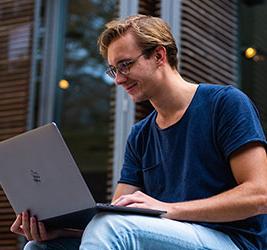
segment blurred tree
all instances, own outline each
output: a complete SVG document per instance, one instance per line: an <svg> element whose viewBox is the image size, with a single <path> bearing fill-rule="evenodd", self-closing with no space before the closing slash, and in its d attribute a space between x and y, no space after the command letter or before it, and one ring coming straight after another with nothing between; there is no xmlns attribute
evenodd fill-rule
<svg viewBox="0 0 267 250"><path fill-rule="evenodd" d="M98 185L93 185L93 193L98 197L104 197L105 189L104 183L101 190L97 190L100 186L101 181L105 181L106 169L108 161L109 145L109 118L110 96L112 85L112 81L105 76L106 63L98 53L97 42L97 38L103 29L106 22L114 18L116 0L69 0L69 5L65 39L64 64L64 77L69 83L69 87L63 90L59 88L58 103L57 107L60 126L64 137L74 156L88 184L98 181Z"/></svg>
<svg viewBox="0 0 267 250"><path fill-rule="evenodd" d="M84 128L99 129L107 126L108 119L109 101L110 90L112 82L107 79L104 72L106 67L106 64L98 52L97 43L97 39L100 33L103 29L106 22L114 17L115 0L69 0L69 15L65 43L65 59L64 78L68 80L70 84L69 88L63 92L61 123L64 129L71 128Z"/></svg>

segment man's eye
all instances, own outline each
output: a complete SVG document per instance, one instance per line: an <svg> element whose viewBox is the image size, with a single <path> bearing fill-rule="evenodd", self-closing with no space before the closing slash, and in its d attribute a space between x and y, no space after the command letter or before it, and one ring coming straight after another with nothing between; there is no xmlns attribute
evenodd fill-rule
<svg viewBox="0 0 267 250"><path fill-rule="evenodd" d="M131 64L131 61L125 61L127 62L122 62L121 66L124 67L126 67Z"/></svg>
<svg viewBox="0 0 267 250"><path fill-rule="evenodd" d="M119 66L118 64L118 68L123 69L127 68L129 64L128 62L122 62Z"/></svg>

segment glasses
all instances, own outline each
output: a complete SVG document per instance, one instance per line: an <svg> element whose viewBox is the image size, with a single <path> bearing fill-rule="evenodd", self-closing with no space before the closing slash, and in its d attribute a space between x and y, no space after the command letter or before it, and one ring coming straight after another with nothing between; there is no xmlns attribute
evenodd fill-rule
<svg viewBox="0 0 267 250"><path fill-rule="evenodd" d="M115 79L118 72L123 75L128 75L130 71L130 69L133 65L140 57L144 55L143 53L142 53L134 59L128 60L123 61L118 63L117 66L111 66L113 65L108 66L107 71L106 69L106 74L110 77L114 79Z"/></svg>

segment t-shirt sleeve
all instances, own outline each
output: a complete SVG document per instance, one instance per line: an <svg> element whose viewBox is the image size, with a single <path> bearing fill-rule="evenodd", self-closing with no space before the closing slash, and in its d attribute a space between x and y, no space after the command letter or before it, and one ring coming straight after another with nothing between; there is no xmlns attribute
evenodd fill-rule
<svg viewBox="0 0 267 250"><path fill-rule="evenodd" d="M142 188L143 186L143 177L141 165L140 152L137 150L141 148L140 145L138 146L141 142L138 141L138 135L135 127L133 127L127 141L125 152L123 165L122 167L120 179L117 183L123 183L132 185L137 186Z"/></svg>
<svg viewBox="0 0 267 250"><path fill-rule="evenodd" d="M217 117L216 130L217 140L225 159L229 160L230 155L236 150L242 146L248 143L253 142L259 142L263 144L266 149L266 139L261 125L259 116L258 112L256 108L249 98L243 93L237 89L233 87L224 88L224 92L218 100L216 107L215 114Z"/></svg>

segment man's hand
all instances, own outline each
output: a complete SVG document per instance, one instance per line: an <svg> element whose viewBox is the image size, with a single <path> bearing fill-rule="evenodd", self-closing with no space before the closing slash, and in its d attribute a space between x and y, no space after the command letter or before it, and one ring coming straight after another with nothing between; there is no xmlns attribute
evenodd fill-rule
<svg viewBox="0 0 267 250"><path fill-rule="evenodd" d="M170 211L171 207L171 205L172 204L159 201L147 195L140 191L137 191L131 194L122 195L117 199L112 202L113 205L119 206L123 206L140 208L155 209L157 210L168 211L166 212ZM166 216L164 217L168 217L166 213Z"/></svg>
<svg viewBox="0 0 267 250"><path fill-rule="evenodd" d="M24 212L21 214L17 215L16 219L10 228L11 232L21 235L27 238L27 240L44 241L55 239L61 237L80 237L82 233L83 232L75 230L63 229L51 230L47 231L43 223L38 221L35 217L30 217L28 213L29 212Z"/></svg>

